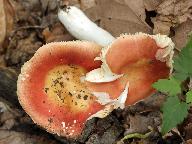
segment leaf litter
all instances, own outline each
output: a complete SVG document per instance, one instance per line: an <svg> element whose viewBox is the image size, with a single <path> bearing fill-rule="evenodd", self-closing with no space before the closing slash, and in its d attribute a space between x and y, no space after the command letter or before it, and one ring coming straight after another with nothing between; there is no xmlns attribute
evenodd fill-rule
<svg viewBox="0 0 192 144"><path fill-rule="evenodd" d="M122 33L128 33L143 32L151 34L154 33L168 34L174 41L178 50L180 50L186 44L188 36L192 30L191 14L192 14L192 0L79 0L63 0L59 3L74 5L81 8L90 19L114 35L117 36ZM31 57L40 46L48 42L55 41L66 41L74 39L59 22L57 18L57 8L56 1L44 0L25 1L17 0L18 1L11 0L7 1L1 0L2 5L0 5L0 26L1 34L0 38L1 50L0 49L1 56L0 61L3 67L10 67L18 72L23 63L31 58ZM160 107L163 103L164 99L163 93L159 96L153 96L133 106L127 108L123 111L116 110L108 117L104 119L95 119L92 123L88 124L84 134L75 142L78 143L114 143L122 138L125 134L137 132L143 134L145 134L148 130L148 126L152 126L155 130L146 140L132 139L124 142L131 143L140 142L151 143L155 143L163 141L158 131L160 131L161 120ZM74 143L74 141L52 136L34 125L28 116L25 115L21 108L17 108L20 114L15 117L7 111L1 111L1 115L4 114L0 121L2 125L0 142L10 144L14 141L20 143L40 142L45 141L49 143ZM184 137L188 143L191 141L192 121L190 112L184 124L179 129L183 134L186 133ZM12 104L12 99L8 102L3 98L1 101L3 105ZM34 129L38 132L32 132L32 137L27 129ZM3 3L8 3L6 10L3 8L5 4ZM12 81L7 80L7 85L12 84ZM173 140L176 136L173 133ZM143 126L141 126L140 121L142 122ZM11 106L10 109L15 110ZM42 136L38 135L41 132ZM15 17L12 11L14 11ZM0 93L2 93L1 88Z"/></svg>

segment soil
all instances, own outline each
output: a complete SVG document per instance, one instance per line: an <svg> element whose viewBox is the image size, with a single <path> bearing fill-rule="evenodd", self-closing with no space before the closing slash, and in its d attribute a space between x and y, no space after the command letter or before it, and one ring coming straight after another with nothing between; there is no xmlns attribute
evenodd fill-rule
<svg viewBox="0 0 192 144"><path fill-rule="evenodd" d="M165 95L157 93L138 103L132 106L127 107L123 109L114 110L110 115L103 119L95 118L88 121L84 130L81 136L75 140L51 134L47 132L35 124L22 108L18 101L16 91L18 74L20 73L21 66L32 57L37 49L44 44L53 41L64 41L75 40L75 38L69 34L62 24L58 21L57 14L58 8L67 5L74 5L79 7L95 22L100 26L106 29L116 37L121 33L133 33L141 31L148 33L155 33L162 32L170 35L176 43L176 47L179 51L186 41L187 35L192 29L191 20L187 18L180 21L174 21L178 16L180 19L181 14L166 13L163 9L163 4L158 8L163 1L155 0L136 0L135 2L126 0L118 1L120 0L69 0L24 0L0 0L0 5L4 3L5 11L5 28L4 38L2 32L3 42L0 41L0 144L48 144L111 144L115 143L136 144L167 144L192 143L192 110L189 111L189 115L181 125L164 136L161 135L160 131L162 116L160 109L165 99ZM128 139L122 142L121 139L126 135L133 133L137 133L144 134L151 131L150 135L146 139L134 138ZM165 22L161 18L171 15L170 21ZM142 1L143 6L134 4ZM189 1L188 5L191 13L191 9ZM4 17L1 14L0 12L0 17ZM176 4L180 4L177 0ZM164 2L171 0L164 0Z"/></svg>

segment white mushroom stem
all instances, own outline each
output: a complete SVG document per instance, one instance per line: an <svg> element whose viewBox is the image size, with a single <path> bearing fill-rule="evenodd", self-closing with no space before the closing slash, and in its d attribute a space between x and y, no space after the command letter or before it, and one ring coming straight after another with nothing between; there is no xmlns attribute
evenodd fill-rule
<svg viewBox="0 0 192 144"><path fill-rule="evenodd" d="M60 9L58 13L58 17L61 22L69 32L71 34L76 38L82 40L92 41L97 43L101 45L102 46L106 46L112 42L115 39L110 33L99 27L88 18L81 10L76 7L72 6L66 6L68 7L64 10L62 10Z"/></svg>

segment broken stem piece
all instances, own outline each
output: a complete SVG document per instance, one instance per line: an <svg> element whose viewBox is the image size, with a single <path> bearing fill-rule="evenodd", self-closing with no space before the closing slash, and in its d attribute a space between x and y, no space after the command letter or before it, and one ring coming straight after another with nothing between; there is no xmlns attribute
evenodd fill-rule
<svg viewBox="0 0 192 144"><path fill-rule="evenodd" d="M132 133L127 135L123 138L119 141L122 142L123 142L123 141L131 138L135 138L144 139L148 137L153 131L153 130L150 126L149 129L150 131L144 134L138 133Z"/></svg>
<svg viewBox="0 0 192 144"><path fill-rule="evenodd" d="M64 10L62 10L60 9L58 13L58 17L61 22L70 33L71 34L76 38L80 40L86 40L96 42L96 43L102 45L100 46L105 46L109 44L115 39L110 33L99 27L88 18L81 10L76 7L72 6L66 6L68 7Z"/></svg>

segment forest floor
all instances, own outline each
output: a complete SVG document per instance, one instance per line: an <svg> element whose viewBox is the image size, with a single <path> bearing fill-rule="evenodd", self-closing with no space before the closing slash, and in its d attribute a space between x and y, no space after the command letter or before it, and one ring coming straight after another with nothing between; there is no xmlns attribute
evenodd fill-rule
<svg viewBox="0 0 192 144"><path fill-rule="evenodd" d="M63 41L76 40L67 31L59 21L57 17L58 6L70 5L74 5L81 8L89 18L100 26L108 31L114 36L118 37L122 33L130 33L143 32L151 34L155 34L159 33L169 35L175 43L176 47L175 52L179 52L186 43L188 36L192 30L192 0L60 0L60 2L53 0L0 0L0 87L0 144L63 144L102 144L123 143L119 141L126 135L133 133L137 133L144 134L152 130L149 136L145 139L135 138L131 138L124 141L124 143L137 144L161 144L168 143L173 144L185 143L192 144L192 109L189 113L188 116L183 123L163 137L160 132L162 117L160 109L165 99L165 95L157 93L138 103L123 110L118 109L114 111L108 116L102 119L95 118L88 121L82 135L76 140L68 139L51 134L42 129L34 123L21 107L18 101L16 91L18 74L20 73L21 66L33 56L37 49L46 43L54 41Z"/></svg>

